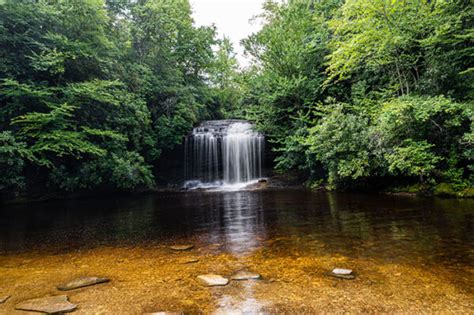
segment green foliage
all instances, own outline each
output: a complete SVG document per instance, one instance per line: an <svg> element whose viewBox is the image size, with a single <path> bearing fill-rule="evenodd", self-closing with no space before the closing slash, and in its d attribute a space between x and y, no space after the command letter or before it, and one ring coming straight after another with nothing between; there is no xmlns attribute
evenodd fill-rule
<svg viewBox="0 0 474 315"><path fill-rule="evenodd" d="M309 136L304 140L308 148L306 152L307 159L319 161L328 171L329 184L334 184L337 180L347 178L356 179L369 175L371 158L369 152L368 121L364 117L342 112L342 107L338 106L334 108L315 125L309 129Z"/></svg>
<svg viewBox="0 0 474 315"><path fill-rule="evenodd" d="M377 184L383 182L390 186L390 181L410 184L419 181L424 185L444 181L459 192L473 185L473 159L472 46L473 33L472 26L473 8L470 1L373 1L355 0L291 1L282 2L266 1L264 7L262 30L248 37L244 42L247 54L254 58L254 65L242 75L243 96L240 107L243 116L256 122L269 139L276 154L276 167L283 170L298 169L305 173L310 183L320 183L323 178L333 187L365 185L372 180Z"/></svg>
<svg viewBox="0 0 474 315"><path fill-rule="evenodd" d="M72 191L83 189L136 189L154 186L154 168L162 151L170 149L181 143L183 137L199 120L219 117L232 110L239 97L236 82L236 64L229 41L217 39L215 27L194 27L189 1L149 0L138 1L80 0L48 1L9 0L0 2L0 126L3 145L0 158L1 168L12 166L0 175L0 191L27 189L34 186L38 191L45 188ZM214 52L216 45L222 48Z"/></svg>
<svg viewBox="0 0 474 315"><path fill-rule="evenodd" d="M348 179L356 179L369 176L371 171L371 162L374 158L370 153L368 118L344 112L344 105L332 105L334 106L320 108L314 120L308 120L307 126L303 126L292 136L286 141L282 156L279 157L277 167L284 168L292 168L294 161L298 161L299 168L310 170L312 174L321 166L327 171L329 184L333 185ZM300 156L304 151L304 157Z"/></svg>
<svg viewBox="0 0 474 315"><path fill-rule="evenodd" d="M436 1L332 0L311 1L265 1L260 19L263 28L242 41L252 65L240 72L230 40L217 38L215 27L194 26L189 0L73 0L51 1L8 0L0 2L0 170L0 192L26 190L30 187L71 191L83 189L138 189L152 186L156 173L154 168L164 150L170 150L181 143L184 135L200 120L226 117L251 119L266 136L275 153L277 168L281 170L298 169L313 183L329 182L335 188L365 183L371 180L397 181L404 185L446 183L453 189L467 196L473 184L474 129L473 114L473 5L469 0Z"/></svg>
<svg viewBox="0 0 474 315"><path fill-rule="evenodd" d="M355 82L361 78L370 80L372 88L405 95L415 92L423 92L431 95L450 94L465 98L473 83L466 80L473 65L466 62L472 55L472 30L465 26L472 25L473 10L468 1L396 1L374 0L370 1L358 0L346 0L337 17L328 22L334 35L329 45L331 49L327 70L329 76L326 84L334 80L346 80L352 77Z"/></svg>
<svg viewBox="0 0 474 315"><path fill-rule="evenodd" d="M315 101L325 99L328 95L328 90L323 89L322 84L326 78L324 71L325 57L328 52L327 45L330 36L327 20L341 1L334 0L321 2L309 1L290 1L279 4L272 1L266 1L264 5L264 13L259 17L264 23L262 30L243 41L246 51L255 61L254 66L244 75L242 109L244 117L256 121L259 128L263 130L270 141L275 143L277 149L281 148L295 125L298 125L297 118L300 111L308 109Z"/></svg>
<svg viewBox="0 0 474 315"><path fill-rule="evenodd" d="M44 113L34 112L19 116L12 120L12 123L22 126L18 133L29 144L29 150L33 156L33 160L36 164L52 167L55 159L70 155L79 160L84 154L103 156L106 151L88 140L87 135L98 135L111 137L116 139L125 140L124 138L114 132L108 131L96 130L75 125L73 118L73 113L74 107L65 103L58 106L50 105L50 112Z"/></svg>
<svg viewBox="0 0 474 315"><path fill-rule="evenodd" d="M142 188L151 188L154 184L154 177L150 166L148 166L140 155L135 152L119 152L108 155L97 157L80 164L73 168L62 165L54 169L50 174L50 182L61 189L70 192L80 189L93 189L99 187L106 189L115 188L127 190Z"/></svg>
<svg viewBox="0 0 474 315"><path fill-rule="evenodd" d="M22 176L25 163L25 158L28 158L30 154L26 148L25 143L19 142L16 140L12 133L8 131L0 132L0 173L2 174L0 177L0 190L14 190L24 188L25 184L25 179L23 175Z"/></svg>
<svg viewBox="0 0 474 315"><path fill-rule="evenodd" d="M385 155L389 165L389 171L393 173L401 172L407 175L419 176L422 181L424 177L428 176L435 169L437 164L442 159L431 152L433 145L428 143L425 141L419 141L417 142L410 139L404 141L400 146L394 147L392 152Z"/></svg>

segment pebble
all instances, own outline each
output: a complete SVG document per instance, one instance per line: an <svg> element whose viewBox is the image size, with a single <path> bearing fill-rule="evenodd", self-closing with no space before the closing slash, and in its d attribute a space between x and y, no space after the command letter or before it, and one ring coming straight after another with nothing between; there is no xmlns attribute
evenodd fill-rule
<svg viewBox="0 0 474 315"><path fill-rule="evenodd" d="M338 268L334 268L330 274L335 277L343 279L354 279L355 277L352 270L350 269Z"/></svg>

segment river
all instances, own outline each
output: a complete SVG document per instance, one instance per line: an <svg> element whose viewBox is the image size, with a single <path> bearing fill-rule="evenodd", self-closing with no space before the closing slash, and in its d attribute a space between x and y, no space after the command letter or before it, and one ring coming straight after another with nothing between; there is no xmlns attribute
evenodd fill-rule
<svg viewBox="0 0 474 315"><path fill-rule="evenodd" d="M394 312L413 313L424 312L471 313L474 308L474 228L474 200L438 199L398 196L310 192L306 190L287 188L249 191L209 192L200 191L160 193L136 196L109 196L3 206L0 211L0 295L11 295L10 299L0 306L0 314L11 314L15 304L25 299L57 294L55 286L77 277L90 275L110 277L111 282L68 292L70 301L79 305L76 314L141 314L145 312L170 311L190 313L303 313L344 312L363 313ZM195 279L199 274L214 273L228 277L238 270L252 270L262 275L261 280L233 281L225 287L204 287ZM329 272L336 267L353 269L356 277L353 281L330 277ZM169 247L177 244L191 244L195 247L187 251L174 251Z"/></svg>

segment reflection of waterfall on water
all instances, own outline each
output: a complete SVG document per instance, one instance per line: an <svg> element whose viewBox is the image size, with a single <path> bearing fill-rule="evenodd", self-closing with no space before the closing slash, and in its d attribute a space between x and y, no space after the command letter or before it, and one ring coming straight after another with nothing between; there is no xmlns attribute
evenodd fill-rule
<svg viewBox="0 0 474 315"><path fill-rule="evenodd" d="M262 212L260 211L262 207L261 203L260 196L252 196L247 193L237 192L236 193L224 195L224 216L225 228L224 232L226 240L226 246L233 254L238 255L247 254L251 252L260 245L259 239L264 237L265 231L263 224Z"/></svg>
<svg viewBox="0 0 474 315"><path fill-rule="evenodd" d="M257 193L238 191L234 192L212 193L205 195L209 202L204 205L200 204L198 205L195 198L185 198L188 207L204 207L212 210L198 216L207 223L201 225L199 231L206 231L205 242L209 244L224 244L223 248L231 254L237 256L244 256L250 254L256 249L262 246L262 242L266 237L266 228L264 222L262 195Z"/></svg>
<svg viewBox="0 0 474 315"><path fill-rule="evenodd" d="M242 262L245 261L245 257L257 249L262 246L262 242L266 237L266 231L264 223L262 196L259 194L255 194L247 192L235 192L222 194L223 217L221 221L223 224L221 231L221 236L224 240L226 250L235 256L240 257ZM215 314L251 314L256 313L265 305L255 297L254 286L256 281L242 281L241 288L238 296L224 294L219 300L219 308ZM245 269L245 262L240 266Z"/></svg>
<svg viewBox="0 0 474 315"><path fill-rule="evenodd" d="M217 120L204 122L198 127L193 129L193 131L185 140L185 166L186 188L204 188L225 185L236 185L247 184L262 177L262 170L264 143L264 136L254 130L253 125L248 122L239 120Z"/></svg>

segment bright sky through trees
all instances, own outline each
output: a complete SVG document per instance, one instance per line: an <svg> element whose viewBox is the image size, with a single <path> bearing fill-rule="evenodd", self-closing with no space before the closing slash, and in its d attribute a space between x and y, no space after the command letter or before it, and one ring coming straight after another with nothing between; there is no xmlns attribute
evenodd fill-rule
<svg viewBox="0 0 474 315"><path fill-rule="evenodd" d="M193 17L197 25L208 25L215 24L220 36L226 35L233 43L239 62L243 66L247 66L250 61L243 56L243 47L238 43L252 33L259 31L261 27L258 21L250 21L250 19L262 11L263 0L192 0L191 3L193 10Z"/></svg>

